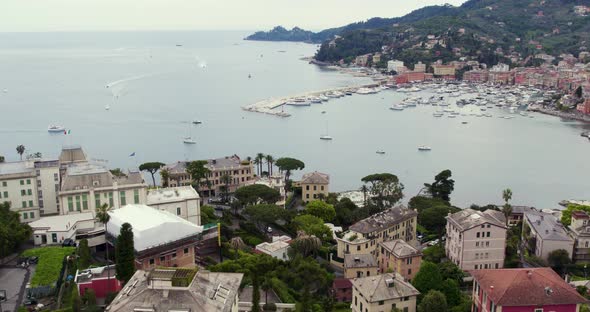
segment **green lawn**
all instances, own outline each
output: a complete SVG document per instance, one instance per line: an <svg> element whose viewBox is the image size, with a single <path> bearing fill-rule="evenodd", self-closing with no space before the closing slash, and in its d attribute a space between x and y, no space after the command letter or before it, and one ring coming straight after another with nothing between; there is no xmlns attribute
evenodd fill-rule
<svg viewBox="0 0 590 312"><path fill-rule="evenodd" d="M62 262L64 257L75 252L75 247L42 247L26 250L22 255L26 257L33 256L38 256L39 260L33 277L31 283L33 287L51 285L53 285L57 280L62 267Z"/></svg>

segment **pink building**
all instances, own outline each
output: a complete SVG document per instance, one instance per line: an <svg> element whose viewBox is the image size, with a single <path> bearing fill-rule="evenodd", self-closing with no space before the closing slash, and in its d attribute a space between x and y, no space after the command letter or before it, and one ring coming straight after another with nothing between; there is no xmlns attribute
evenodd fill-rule
<svg viewBox="0 0 590 312"><path fill-rule="evenodd" d="M79 271L76 276L75 281L78 287L79 294L82 297L88 289L92 289L94 292L97 298L106 298L108 293L116 293L122 289L122 282L115 278L115 268L114 264L109 266L95 268Z"/></svg>
<svg viewBox="0 0 590 312"><path fill-rule="evenodd" d="M507 312L578 312L581 305L589 302L576 292L577 291L563 280L550 268L522 268L516 269L481 270L471 272L474 279L472 297L473 301L472 312L494 312L498 311Z"/></svg>

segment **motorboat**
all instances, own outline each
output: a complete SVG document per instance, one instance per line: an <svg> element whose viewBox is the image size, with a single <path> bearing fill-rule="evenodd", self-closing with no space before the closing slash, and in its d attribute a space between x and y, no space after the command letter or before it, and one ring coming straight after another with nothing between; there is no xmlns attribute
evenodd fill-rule
<svg viewBox="0 0 590 312"><path fill-rule="evenodd" d="M401 104L395 104L391 106L390 109L396 111L400 111L404 110L405 106Z"/></svg>
<svg viewBox="0 0 590 312"><path fill-rule="evenodd" d="M333 138L331 136L327 135L324 135L320 136L320 139L323 140L332 140Z"/></svg>
<svg viewBox="0 0 590 312"><path fill-rule="evenodd" d="M462 121L462 124L468 124L468 122L466 121Z"/></svg>
<svg viewBox="0 0 590 312"><path fill-rule="evenodd" d="M385 151L381 150L377 150L376 153L379 154L385 154Z"/></svg>
<svg viewBox="0 0 590 312"><path fill-rule="evenodd" d="M186 144L196 144L196 141L194 140L189 136L190 137L186 137L183 139L183 143Z"/></svg>
<svg viewBox="0 0 590 312"><path fill-rule="evenodd" d="M432 114L434 115L432 116L437 117L441 117L445 114L442 113L436 112Z"/></svg>
<svg viewBox="0 0 590 312"><path fill-rule="evenodd" d="M50 125L48 128L48 132L52 133L63 132L65 131L65 128L63 126L55 125Z"/></svg>
<svg viewBox="0 0 590 312"><path fill-rule="evenodd" d="M198 120L193 120L192 123L195 124L202 124L202 121Z"/></svg>
<svg viewBox="0 0 590 312"><path fill-rule="evenodd" d="M285 103L286 105L297 106L310 106L311 104L303 98L295 98L295 99L288 101Z"/></svg>
<svg viewBox="0 0 590 312"><path fill-rule="evenodd" d="M430 151L431 149L431 147L427 146L422 145L424 146L419 146L418 149L420 151Z"/></svg>

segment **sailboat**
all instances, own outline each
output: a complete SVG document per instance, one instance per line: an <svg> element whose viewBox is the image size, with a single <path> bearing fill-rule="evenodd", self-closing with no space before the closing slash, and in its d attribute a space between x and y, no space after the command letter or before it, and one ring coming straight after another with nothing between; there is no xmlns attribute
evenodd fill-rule
<svg viewBox="0 0 590 312"><path fill-rule="evenodd" d="M320 139L323 140L330 140L334 139L328 134L328 124L326 121L326 134L320 136Z"/></svg>
<svg viewBox="0 0 590 312"><path fill-rule="evenodd" d="M191 130L192 130L191 125L191 123L188 124L189 128L189 135L183 139L183 143L186 144L196 144L196 141L192 139Z"/></svg>

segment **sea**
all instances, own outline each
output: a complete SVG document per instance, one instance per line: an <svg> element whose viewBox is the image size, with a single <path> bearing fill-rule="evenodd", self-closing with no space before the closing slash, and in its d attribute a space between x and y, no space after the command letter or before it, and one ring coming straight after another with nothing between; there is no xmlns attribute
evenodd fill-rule
<svg viewBox="0 0 590 312"><path fill-rule="evenodd" d="M306 107L285 107L292 117L285 118L243 111L241 107L264 99L370 82L369 78L357 77L309 64L301 58L314 55L318 45L301 43L244 41L247 31L148 31L142 32L84 32L0 33L0 153L9 161L19 160L15 146L23 144L27 153L41 152L45 158L57 157L63 145L81 145L92 160L112 168L133 168L147 161L171 162L222 157L236 154L243 158L261 153L278 157L295 157L305 162L304 173L316 170L330 174L330 191L358 190L362 185L361 178L371 173L388 172L396 174L404 185L405 201L415 195L442 170L450 169L456 185L450 201L458 207L502 203L502 190L509 187L513 192L513 204L555 209L562 199L590 199L590 142L579 134L590 129L582 123L534 113L534 118L496 118L509 112L490 108L493 118L468 116L433 118L434 107L424 105L395 112L388 108L409 95L390 90L370 95L353 95ZM64 126L70 134L48 134L47 127L53 124ZM193 145L182 144L185 136L190 136L197 142ZM433 150L426 152L417 151L420 145L430 146ZM326 133L333 137L332 142L318 139ZM192 120L200 120L203 124L193 125ZM411 95L431 96L428 92Z"/></svg>

